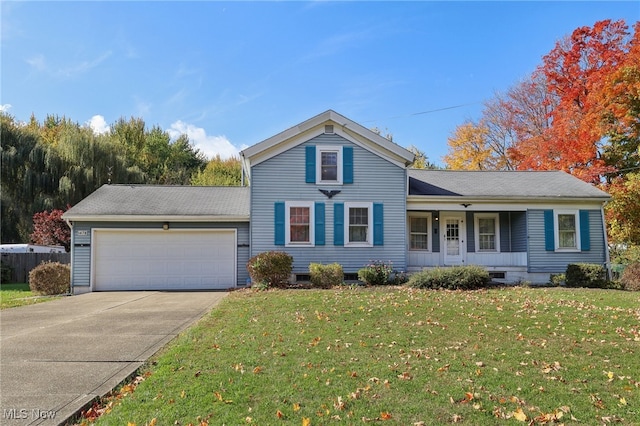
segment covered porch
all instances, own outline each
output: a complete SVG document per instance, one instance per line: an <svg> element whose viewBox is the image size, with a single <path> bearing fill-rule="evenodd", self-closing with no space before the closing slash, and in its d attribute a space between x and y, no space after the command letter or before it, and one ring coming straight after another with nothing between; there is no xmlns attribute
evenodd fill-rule
<svg viewBox="0 0 640 426"><path fill-rule="evenodd" d="M416 206L407 212L407 264L409 273L428 268L461 265L479 265L485 267L496 281L518 281L526 278L528 261L527 252L527 210L496 210L483 208L475 210L471 204L462 205L441 210L421 209Z"/></svg>

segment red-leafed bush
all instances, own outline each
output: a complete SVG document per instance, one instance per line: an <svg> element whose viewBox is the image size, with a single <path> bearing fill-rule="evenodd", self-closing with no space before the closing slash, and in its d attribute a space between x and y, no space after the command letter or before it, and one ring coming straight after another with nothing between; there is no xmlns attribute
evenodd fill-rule
<svg viewBox="0 0 640 426"><path fill-rule="evenodd" d="M33 224L34 230L30 237L32 243L37 245L54 246L60 245L65 247L67 253L70 249L71 231L66 222L62 219L63 211L59 209L55 209L50 212L45 211L34 214L33 219Z"/></svg>
<svg viewBox="0 0 640 426"><path fill-rule="evenodd" d="M640 291L640 263L634 263L626 267L621 277L621 282L623 285L625 290L636 291Z"/></svg>

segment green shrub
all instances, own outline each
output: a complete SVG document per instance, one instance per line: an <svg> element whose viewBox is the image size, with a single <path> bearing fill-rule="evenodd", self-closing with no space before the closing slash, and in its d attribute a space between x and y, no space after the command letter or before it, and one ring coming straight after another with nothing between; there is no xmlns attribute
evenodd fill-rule
<svg viewBox="0 0 640 426"><path fill-rule="evenodd" d="M58 262L43 262L29 272L29 285L32 292L47 295L53 295L70 293L70 266L67 264L62 264Z"/></svg>
<svg viewBox="0 0 640 426"><path fill-rule="evenodd" d="M625 290L636 291L640 291L640 263L633 263L625 268L620 281L621 281L622 285Z"/></svg>
<svg viewBox="0 0 640 426"><path fill-rule="evenodd" d="M549 285L554 286L561 286L565 285L566 279L566 275L564 274L550 274Z"/></svg>
<svg viewBox="0 0 640 426"><path fill-rule="evenodd" d="M9 264L0 261L0 282L4 283L8 283L12 281L13 269Z"/></svg>
<svg viewBox="0 0 640 426"><path fill-rule="evenodd" d="M383 261L379 261L370 261L370 263L366 265L358 271L358 279L368 285L386 285L390 283L389 281L393 270L392 262L387 263Z"/></svg>
<svg viewBox="0 0 640 426"><path fill-rule="evenodd" d="M247 264L247 268L253 284L264 283L269 287L285 288L288 286L290 277L292 272L293 257L286 252L276 251L262 252L251 258Z"/></svg>
<svg viewBox="0 0 640 426"><path fill-rule="evenodd" d="M484 287L490 282L490 277L488 272L482 267L473 265L467 266L459 266L443 268L438 268L422 271L411 275L407 284L412 287L426 289L448 289L452 290L461 289L472 289Z"/></svg>
<svg viewBox="0 0 640 426"><path fill-rule="evenodd" d="M337 263L329 264L325 265L317 263L310 263L309 267L310 279L313 286L319 288L329 288L343 284L344 274L343 269L341 265Z"/></svg>
<svg viewBox="0 0 640 426"><path fill-rule="evenodd" d="M608 284L606 278L606 270L602 265L596 264L578 263L576 264L569 264L566 271L566 286L569 287L608 288Z"/></svg>
<svg viewBox="0 0 640 426"><path fill-rule="evenodd" d="M393 285L401 285L407 283L409 279L409 277L407 273L403 271L395 271L395 269L392 273L391 277L389 278L389 282Z"/></svg>

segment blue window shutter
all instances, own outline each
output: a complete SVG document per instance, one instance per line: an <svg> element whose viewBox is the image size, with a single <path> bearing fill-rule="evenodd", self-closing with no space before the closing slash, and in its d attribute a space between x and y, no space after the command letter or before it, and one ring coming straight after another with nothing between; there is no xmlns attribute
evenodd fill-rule
<svg viewBox="0 0 640 426"><path fill-rule="evenodd" d="M343 184L352 184L354 178L353 151L353 147L343 147Z"/></svg>
<svg viewBox="0 0 640 426"><path fill-rule="evenodd" d="M553 210L544 210L544 221L545 243L545 251L555 251L555 245L554 236L555 232L554 227L554 215Z"/></svg>
<svg viewBox="0 0 640 426"><path fill-rule="evenodd" d="M339 246L344 246L344 203L334 203L334 245Z"/></svg>
<svg viewBox="0 0 640 426"><path fill-rule="evenodd" d="M316 146L305 146L305 167L306 165L305 174L305 183L315 183L316 179Z"/></svg>
<svg viewBox="0 0 640 426"><path fill-rule="evenodd" d="M315 202L315 245L319 245L321 246L325 245L325 204L321 202Z"/></svg>
<svg viewBox="0 0 640 426"><path fill-rule="evenodd" d="M276 202L274 205L275 229L274 236L274 244L281 246L285 245L285 202Z"/></svg>
<svg viewBox="0 0 640 426"><path fill-rule="evenodd" d="M373 243L376 247L384 244L384 232L383 225L384 221L383 216L383 203L373 203L373 222L374 226L373 231Z"/></svg>
<svg viewBox="0 0 640 426"><path fill-rule="evenodd" d="M580 210L579 213L580 227L580 231L581 251L590 251L590 239L589 214L589 210Z"/></svg>

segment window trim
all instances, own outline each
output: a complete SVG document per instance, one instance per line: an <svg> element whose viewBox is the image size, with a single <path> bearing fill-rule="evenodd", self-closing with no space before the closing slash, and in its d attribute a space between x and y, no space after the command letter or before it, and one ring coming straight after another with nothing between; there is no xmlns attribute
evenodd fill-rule
<svg viewBox="0 0 640 426"><path fill-rule="evenodd" d="M432 225L432 213L428 212L410 212L408 216L408 228L407 243L409 251L426 252L432 252L432 236L433 232ZM411 226L411 218L427 218L427 249L411 248L411 237L412 233Z"/></svg>
<svg viewBox="0 0 640 426"><path fill-rule="evenodd" d="M475 248L475 253L500 253L500 224L499 213L475 213L474 216L474 226ZM490 250L488 249L480 249L480 232L479 219L488 219L490 218L494 219L495 229L495 249Z"/></svg>
<svg viewBox="0 0 640 426"><path fill-rule="evenodd" d="M343 185L343 147L336 145L323 145L321 146L316 146L316 184L325 185ZM337 152L337 180L322 180L322 152Z"/></svg>
<svg viewBox="0 0 640 426"><path fill-rule="evenodd" d="M315 247L315 203L312 201L285 201L285 247ZM290 228L291 224L290 219L290 212L291 208L295 208L298 207L304 207L309 209L309 242L291 242L291 232Z"/></svg>
<svg viewBox="0 0 640 426"><path fill-rule="evenodd" d="M373 219L373 202L344 202L344 247L374 247L373 236L373 230L374 226ZM349 238L350 219L349 212L351 208L367 208L368 217L367 240L366 242L351 242Z"/></svg>
<svg viewBox="0 0 640 426"><path fill-rule="evenodd" d="M562 210L554 210L554 233L555 251L560 252L581 252L581 240L580 236L581 232L580 221L580 217L579 210L575 209L569 210L566 209ZM575 225L574 229L575 237L575 247L560 247L560 232L559 228L560 224L559 217L561 215L573 215L575 219Z"/></svg>

